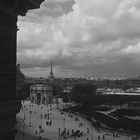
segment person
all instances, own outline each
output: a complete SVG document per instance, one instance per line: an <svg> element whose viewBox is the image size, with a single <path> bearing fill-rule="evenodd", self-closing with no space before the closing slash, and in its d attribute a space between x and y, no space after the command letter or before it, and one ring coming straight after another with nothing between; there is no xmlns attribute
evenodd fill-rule
<svg viewBox="0 0 140 140"><path fill-rule="evenodd" d="M70 134L69 131L69 129L67 132L68 139Z"/></svg>
<svg viewBox="0 0 140 140"><path fill-rule="evenodd" d="M115 135L113 132L113 137L114 139Z"/></svg>
<svg viewBox="0 0 140 140"><path fill-rule="evenodd" d="M52 125L52 121L50 121L50 127Z"/></svg>
<svg viewBox="0 0 140 140"><path fill-rule="evenodd" d="M39 134L39 140L41 140L41 136Z"/></svg>
<svg viewBox="0 0 140 140"><path fill-rule="evenodd" d="M47 127L48 125L48 120L46 123Z"/></svg>
<svg viewBox="0 0 140 140"><path fill-rule="evenodd" d="M59 127L58 129L58 133L60 137L60 135L61 131Z"/></svg>
<svg viewBox="0 0 140 140"><path fill-rule="evenodd" d="M37 129L35 132L36 136L38 132L37 133Z"/></svg>
<svg viewBox="0 0 140 140"><path fill-rule="evenodd" d="M87 126L87 132L89 135L89 128Z"/></svg>
<svg viewBox="0 0 140 140"><path fill-rule="evenodd" d="M103 140L105 140L105 135L103 135Z"/></svg>

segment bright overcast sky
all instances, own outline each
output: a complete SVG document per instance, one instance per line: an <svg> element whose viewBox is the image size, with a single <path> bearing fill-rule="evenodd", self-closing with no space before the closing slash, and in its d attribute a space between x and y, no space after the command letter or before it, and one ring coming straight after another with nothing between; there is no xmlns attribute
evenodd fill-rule
<svg viewBox="0 0 140 140"><path fill-rule="evenodd" d="M19 27L17 45L18 43L18 53L17 51L18 63L21 63L23 73L29 76L48 77L49 71L50 60L53 60L53 66L54 74L56 77L60 77L64 76L69 77L91 76L100 77L112 77L131 76L135 76L140 75L140 0L47 0L42 4L40 9L31 10L27 13L25 17L19 17L18 28Z"/></svg>

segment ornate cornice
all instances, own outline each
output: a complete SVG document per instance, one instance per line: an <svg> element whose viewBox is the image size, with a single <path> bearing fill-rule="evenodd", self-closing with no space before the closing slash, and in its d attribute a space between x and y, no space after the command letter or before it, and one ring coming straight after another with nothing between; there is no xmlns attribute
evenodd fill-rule
<svg viewBox="0 0 140 140"><path fill-rule="evenodd" d="M17 16L19 15L24 16L28 10L40 8L40 4L45 0L1 0L0 3L0 10L1 10L5 13L7 13L11 15L12 16Z"/></svg>
<svg viewBox="0 0 140 140"><path fill-rule="evenodd" d="M17 11L17 14L20 15L24 16L28 10L40 8L40 4L45 0L15 0L16 7Z"/></svg>

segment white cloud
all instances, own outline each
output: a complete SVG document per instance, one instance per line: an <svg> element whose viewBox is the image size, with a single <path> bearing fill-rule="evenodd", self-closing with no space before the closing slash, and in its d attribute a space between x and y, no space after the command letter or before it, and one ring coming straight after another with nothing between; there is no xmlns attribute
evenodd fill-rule
<svg viewBox="0 0 140 140"><path fill-rule="evenodd" d="M123 50L121 50L125 53L130 54L140 54L140 42L138 42L138 43L134 45L130 45L126 48Z"/></svg>
<svg viewBox="0 0 140 140"><path fill-rule="evenodd" d="M92 72L99 76L104 74L105 75L109 73L103 69L107 66L109 68L115 64L122 69L122 73L127 66L125 64L125 60L131 66L133 61L135 61L137 65L139 64L138 59L140 56L130 56L135 53L139 54L140 31L139 25L140 25L140 0L75 0L75 3L72 7L73 11L69 11L69 13L56 17L55 18L44 14L42 9L35 11L31 11L25 18L20 18L19 22L18 43L18 58L21 64L23 63L25 68L28 59L33 59L27 63L28 67L46 67L46 61L49 61L51 59L58 62L59 68L63 67L75 70L75 71L82 75L82 69L79 71L79 68L84 68L83 73L87 72L87 75ZM95 70L91 69L98 65L103 70L98 74L98 70L94 71ZM65 2L70 0L52 0L55 2ZM114 73L111 74L120 75L114 68ZM130 74L129 68L126 73ZM134 75L139 73L135 71ZM139 66L137 69L140 70ZM133 67L131 71L133 71Z"/></svg>
<svg viewBox="0 0 140 140"><path fill-rule="evenodd" d="M46 2L53 2L51 1L56 2L61 2L59 3L65 2L72 1L74 0L46 0Z"/></svg>

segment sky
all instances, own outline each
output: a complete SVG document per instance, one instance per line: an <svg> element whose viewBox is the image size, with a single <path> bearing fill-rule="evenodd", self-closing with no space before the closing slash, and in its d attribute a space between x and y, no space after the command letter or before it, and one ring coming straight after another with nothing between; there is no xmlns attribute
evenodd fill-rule
<svg viewBox="0 0 140 140"><path fill-rule="evenodd" d="M140 75L140 0L47 0L41 4L40 9L31 10L23 17L19 16L17 25L19 30L17 34L17 63L21 64L22 71L25 75L35 77L48 77L50 69L50 61L53 60L53 70L55 77L108 77L112 78L119 77L135 77Z"/></svg>

